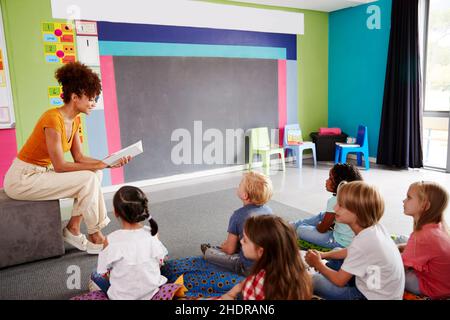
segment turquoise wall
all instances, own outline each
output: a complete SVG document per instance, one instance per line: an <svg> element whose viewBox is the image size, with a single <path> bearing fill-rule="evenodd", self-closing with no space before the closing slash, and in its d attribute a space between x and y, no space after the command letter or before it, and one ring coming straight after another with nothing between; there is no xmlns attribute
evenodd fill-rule
<svg viewBox="0 0 450 320"><path fill-rule="evenodd" d="M376 157L383 100L384 87L390 30L391 6L393 0L381 0L370 4L341 10L330 13L329 18L329 88L328 121L329 127L339 127L350 136L355 136L358 124L368 125L370 157ZM370 30L367 26L367 20L373 13L367 13L367 9L371 4L380 7L381 28Z"/></svg>

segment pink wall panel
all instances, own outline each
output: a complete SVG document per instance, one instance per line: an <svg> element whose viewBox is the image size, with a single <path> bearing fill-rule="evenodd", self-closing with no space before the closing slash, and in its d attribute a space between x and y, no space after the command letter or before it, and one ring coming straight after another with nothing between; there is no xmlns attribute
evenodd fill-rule
<svg viewBox="0 0 450 320"><path fill-rule="evenodd" d="M278 60L278 111L279 119L278 123L279 133L279 144L282 145L284 136L284 126L286 125L287 117L287 77L286 64L286 60Z"/></svg>
<svg viewBox="0 0 450 320"><path fill-rule="evenodd" d="M16 157L17 153L16 130L14 129L0 129L0 188L4 187L3 186L4 175L5 175L15 157Z"/></svg>
<svg viewBox="0 0 450 320"><path fill-rule="evenodd" d="M116 84L114 71L113 56L100 56L100 62L102 81L103 94L105 110L105 121L109 154L117 151L122 148L121 141L119 117L116 90ZM124 183L124 176L123 167L111 170L111 181L113 185Z"/></svg>

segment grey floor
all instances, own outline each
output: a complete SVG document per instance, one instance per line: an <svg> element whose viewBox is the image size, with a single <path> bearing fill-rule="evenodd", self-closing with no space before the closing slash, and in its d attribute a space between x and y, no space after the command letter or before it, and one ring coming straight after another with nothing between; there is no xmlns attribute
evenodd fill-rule
<svg viewBox="0 0 450 320"><path fill-rule="evenodd" d="M331 196L325 189L325 181L333 164L329 162L319 162L317 168L312 167L312 159L305 159L302 170L295 168L292 163L287 163L285 172L279 171L275 165L269 173L274 187L273 200L311 214L315 214L325 209L327 199ZM385 213L381 221L391 233L408 234L412 231L412 220L403 214L403 200L410 184L416 181L427 180L438 182L450 192L450 174L436 171L422 169L406 170L393 170L371 164L370 170L366 171L362 168L361 172L365 181L378 187L385 201ZM199 178L186 181L154 185L142 188L150 195L150 201L157 202L181 198L213 191L236 188L243 172L234 172L225 174ZM448 207L446 215L447 222L450 226L450 211ZM105 199L111 199L112 194L108 194Z"/></svg>
<svg viewBox="0 0 450 320"><path fill-rule="evenodd" d="M219 245L226 237L226 230L231 213L242 205L236 196L234 189L224 189L180 198L151 203L150 210L152 215L158 223L160 238L169 251L169 258L176 258L195 255L200 255L200 244L206 242ZM89 276L96 266L97 258L66 245L66 252L64 256L11 267L0 270L0 299L68 299L74 296L88 291ZM289 221L307 217L308 214L297 209L272 200L269 204L273 210ZM107 234L119 228L117 219L113 219L113 214L109 213L112 223L103 231Z"/></svg>
<svg viewBox="0 0 450 320"><path fill-rule="evenodd" d="M174 258L199 254L199 244L203 242L217 243L225 238L228 219L233 210L241 205L234 193L242 175L242 171L225 174L182 181L155 185L141 188L149 195L151 212L160 225L161 240L168 246L170 256ZM96 264L96 258L66 246L66 254L62 257L16 266L0 270L0 299L66 299L87 290L87 281ZM317 213L324 209L330 194L325 191L325 181L332 163L320 163L317 168L313 168L310 160L305 160L301 170L288 163L286 172L278 171L275 166L270 172L274 187L274 195L270 204L274 211L288 220L293 220ZM361 171L366 182L377 186L385 200L386 210L381 222L386 226L391 233L408 234L412 231L412 220L403 214L402 203L411 182L422 180L431 180L442 184L446 189L450 191L450 175L430 170L389 170L372 166L369 171ZM67 289L67 280L69 279L70 267L77 267L81 272L80 288L73 290ZM109 213L113 221L105 231L110 232L118 228L118 223ZM105 197L108 209L112 210L112 193L106 193ZM448 211L446 217L450 225ZM65 208L65 215L70 209Z"/></svg>

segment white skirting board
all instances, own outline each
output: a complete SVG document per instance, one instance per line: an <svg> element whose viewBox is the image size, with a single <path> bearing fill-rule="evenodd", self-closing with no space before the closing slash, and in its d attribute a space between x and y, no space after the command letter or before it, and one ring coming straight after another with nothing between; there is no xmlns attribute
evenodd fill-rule
<svg viewBox="0 0 450 320"><path fill-rule="evenodd" d="M114 193L124 185L132 185L140 188L165 183L176 182L203 177L248 170L248 164L242 164L244 165L239 165L216 169L194 172L185 174L181 174L165 177L145 180L130 182L124 184L102 187L102 192L105 194ZM73 204L73 199L61 199L60 203L62 219L67 221L70 217ZM271 159L271 166L276 166L280 164L280 159ZM251 167L258 168L262 167L262 162L254 162ZM294 161L294 157L287 157L284 162L290 162ZM311 158L311 155L304 155L303 159Z"/></svg>

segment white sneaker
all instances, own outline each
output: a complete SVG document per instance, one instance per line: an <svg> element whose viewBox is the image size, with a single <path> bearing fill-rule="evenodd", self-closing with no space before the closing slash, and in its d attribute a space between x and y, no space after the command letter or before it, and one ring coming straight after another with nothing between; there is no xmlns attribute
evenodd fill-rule
<svg viewBox="0 0 450 320"><path fill-rule="evenodd" d="M87 249L87 245L88 241L85 235L84 234L80 234L76 236L74 235L65 227L63 230L63 237L64 241L68 243L78 249L82 251L86 251Z"/></svg>
<svg viewBox="0 0 450 320"><path fill-rule="evenodd" d="M104 246L104 244L95 244L88 240L87 239L87 243L86 250L88 254L98 254L103 250Z"/></svg>

